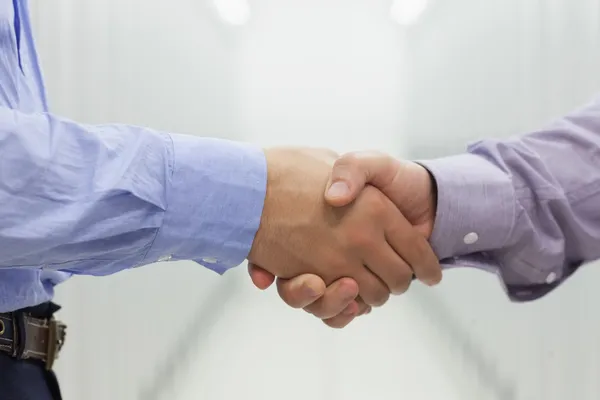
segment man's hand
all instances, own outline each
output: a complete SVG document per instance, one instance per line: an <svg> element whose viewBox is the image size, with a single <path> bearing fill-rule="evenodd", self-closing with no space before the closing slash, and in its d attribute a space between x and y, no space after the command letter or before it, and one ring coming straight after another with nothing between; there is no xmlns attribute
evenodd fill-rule
<svg viewBox="0 0 600 400"><path fill-rule="evenodd" d="M352 152L344 155L335 162L325 196L328 203L337 207L346 205L355 199L366 184L374 186L386 195L396 206L410 222L425 238L429 239L432 233L437 204L436 188L432 177L424 167L414 162L399 160L380 152ZM437 274L440 278L442 274Z"/></svg>
<svg viewBox="0 0 600 400"><path fill-rule="evenodd" d="M313 312L323 318L333 317L342 310L331 310L326 301L332 296L319 296L325 284L332 285L330 289L347 295L348 285L352 290L352 297L344 300L349 302L356 297L356 283L361 298L365 304L362 310L354 309L355 313L368 311L366 305L375 306L383 305L391 293L401 293L406 290L414 269L426 271L439 269L437 260L424 237L415 231L390 200L372 186L359 192L353 203L335 208L327 204L323 196L336 155L328 151L309 149L304 150L279 148L265 151L268 171L268 186L261 223L248 258L250 263L258 265L271 274L283 279L298 278L292 281L281 281L280 292L288 304L295 305L298 299L293 297L301 291L300 297L314 295L312 304ZM302 279L314 280L314 276L321 277L323 285L314 292Z"/></svg>
<svg viewBox="0 0 600 400"><path fill-rule="evenodd" d="M435 186L427 170L415 163L399 161L384 154L375 152L348 153L336 161L327 186L325 197L329 204L336 206L345 206L354 200L367 184L374 186L383 192L405 216L415 229L428 239L432 232L436 206ZM324 321L329 325L335 327L344 327L357 315L352 311L359 310L358 314L371 310L360 301L347 300L351 293L356 288L356 284L348 279L325 288L325 283L316 275L302 275L292 280L278 280L278 289L281 296L288 304L303 308L321 318L325 318L322 314L311 309L325 298L332 309L341 311L331 319L332 310ZM437 284L441 278L441 271L438 265L428 267L414 268L415 276L429 285ZM256 286L263 289L269 286L273 281L274 277L258 267L250 265L250 274ZM308 296L308 292L317 294L312 297Z"/></svg>

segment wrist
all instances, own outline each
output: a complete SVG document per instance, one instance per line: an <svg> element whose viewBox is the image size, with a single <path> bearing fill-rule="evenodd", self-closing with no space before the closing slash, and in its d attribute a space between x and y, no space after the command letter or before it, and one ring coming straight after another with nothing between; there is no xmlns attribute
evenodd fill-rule
<svg viewBox="0 0 600 400"><path fill-rule="evenodd" d="M431 197L430 195L432 210L433 210L432 221L434 221L437 214L438 204L438 186L437 181L434 175L427 168L423 167L427 172L429 179L429 180L431 187L431 191L430 189ZM431 232L429 232L429 237L431 234Z"/></svg>
<svg viewBox="0 0 600 400"><path fill-rule="evenodd" d="M322 214L322 208L325 203L323 196L331 168L338 155L328 150L304 148L280 147L263 150L266 162L266 191L259 226L253 243L248 256L248 260L264 267L270 267L275 253L291 253L289 248L298 244L289 237L305 230L310 230L314 228L316 214Z"/></svg>
<svg viewBox="0 0 600 400"><path fill-rule="evenodd" d="M268 231L269 221L269 217L271 213L272 203L273 180L278 176L277 169L273 164L274 164L272 151L268 149L263 149L263 153L266 161L266 185L264 200L262 210L258 227L247 258L250 263L259 263L261 258L261 251L264 247L264 243L266 239L266 232Z"/></svg>

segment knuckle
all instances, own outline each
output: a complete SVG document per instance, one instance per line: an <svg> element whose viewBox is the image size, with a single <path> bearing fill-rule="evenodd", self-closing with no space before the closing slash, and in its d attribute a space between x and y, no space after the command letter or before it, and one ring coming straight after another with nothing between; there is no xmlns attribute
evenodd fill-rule
<svg viewBox="0 0 600 400"><path fill-rule="evenodd" d="M333 166L334 175L343 175L347 177L348 175L352 176L355 175L358 168L357 159L352 153L348 153L338 158L334 161Z"/></svg>
<svg viewBox="0 0 600 400"><path fill-rule="evenodd" d="M368 230L364 229L359 229L358 227L350 232L348 237L350 246L354 248L368 248L372 247L375 243L374 236L369 234Z"/></svg>
<svg viewBox="0 0 600 400"><path fill-rule="evenodd" d="M410 243L414 250L416 254L420 256L421 258L425 258L429 253L434 253L430 245L426 239L417 231L413 231L407 238L411 243Z"/></svg>
<svg viewBox="0 0 600 400"><path fill-rule="evenodd" d="M350 272L349 265L350 265L346 257L339 254L332 254L327 257L326 266L325 270L330 272L333 274L328 278L333 279L346 275ZM329 280L325 282L330 285L331 281Z"/></svg>
<svg viewBox="0 0 600 400"><path fill-rule="evenodd" d="M335 158L337 159L339 156L339 154L335 151L331 149L327 148L323 148L322 150L324 153L325 154L330 157Z"/></svg>
<svg viewBox="0 0 600 400"><path fill-rule="evenodd" d="M298 277L288 281L278 281L277 289L280 297L287 305L293 308L302 308L320 299L325 294L325 286L320 278L309 276L304 276L298 279Z"/></svg>
<svg viewBox="0 0 600 400"><path fill-rule="evenodd" d="M365 174L364 167L358 157L353 154L355 153L348 153L339 158L336 159L333 164L333 169L332 176L342 177L360 186L365 184L365 180L366 176Z"/></svg>
<svg viewBox="0 0 600 400"><path fill-rule="evenodd" d="M413 272L407 265L403 265L398 271L394 277L393 285L390 289L393 294L396 295L402 294L406 292L410 286L413 276Z"/></svg>
<svg viewBox="0 0 600 400"><path fill-rule="evenodd" d="M322 314L320 300L316 302L311 304L303 308L303 310L309 314L321 319L323 317L319 316Z"/></svg>
<svg viewBox="0 0 600 400"><path fill-rule="evenodd" d="M306 307L303 309L318 318L321 319L329 318L333 316L334 315L329 308L331 308L324 302L320 302L313 304Z"/></svg>
<svg viewBox="0 0 600 400"><path fill-rule="evenodd" d="M330 318L339 314L353 302L358 293L358 287L354 283L347 285L343 284L348 278L343 278L335 282L327 288L324 295L312 304L304 308L305 310L322 319Z"/></svg>
<svg viewBox="0 0 600 400"><path fill-rule="evenodd" d="M392 294L397 295L401 295L407 292L411 284L412 277L406 281L402 283L397 285L392 291Z"/></svg>
<svg viewBox="0 0 600 400"><path fill-rule="evenodd" d="M349 152L344 154L340 157L339 156L338 160L335 162L343 165L350 165L355 164L359 161L359 156L357 152Z"/></svg>
<svg viewBox="0 0 600 400"><path fill-rule="evenodd" d="M363 190L365 203L364 207L368 212L371 217L379 219L385 217L388 210L388 204L384 195L378 190L372 187L368 187Z"/></svg>
<svg viewBox="0 0 600 400"><path fill-rule="evenodd" d="M278 293L281 298L289 307L296 308L300 308L301 306L299 299L297 297L296 293L287 286L284 286L288 284L282 284L284 285L278 287Z"/></svg>

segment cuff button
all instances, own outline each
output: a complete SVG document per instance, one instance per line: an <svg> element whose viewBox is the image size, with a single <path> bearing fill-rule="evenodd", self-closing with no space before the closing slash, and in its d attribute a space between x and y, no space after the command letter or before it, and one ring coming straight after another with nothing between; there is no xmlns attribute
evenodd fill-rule
<svg viewBox="0 0 600 400"><path fill-rule="evenodd" d="M551 272L546 278L546 280L545 280L547 284L551 284L556 281L557 276L555 272Z"/></svg>
<svg viewBox="0 0 600 400"><path fill-rule="evenodd" d="M463 240L465 244L469 245L473 244L477 242L479 238L477 233L473 232L471 232L464 236Z"/></svg>

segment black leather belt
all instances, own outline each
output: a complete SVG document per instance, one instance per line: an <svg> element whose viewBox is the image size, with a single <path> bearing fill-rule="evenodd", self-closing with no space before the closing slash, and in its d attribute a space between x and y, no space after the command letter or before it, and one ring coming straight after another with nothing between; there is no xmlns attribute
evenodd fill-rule
<svg viewBox="0 0 600 400"><path fill-rule="evenodd" d="M64 343L66 335L66 325L57 320L53 317L47 318L39 318L33 317L29 312L0 313L0 351L6 353L15 358L20 359L31 359L43 361L47 370L51 369Z"/></svg>

